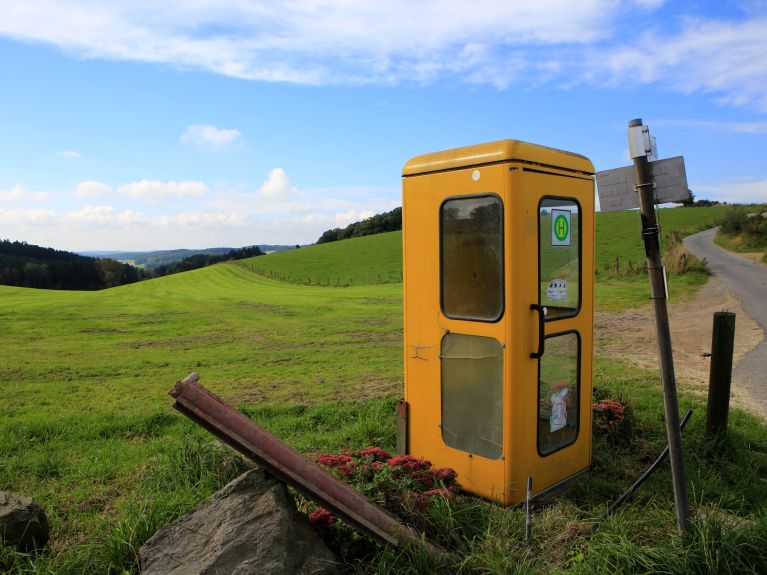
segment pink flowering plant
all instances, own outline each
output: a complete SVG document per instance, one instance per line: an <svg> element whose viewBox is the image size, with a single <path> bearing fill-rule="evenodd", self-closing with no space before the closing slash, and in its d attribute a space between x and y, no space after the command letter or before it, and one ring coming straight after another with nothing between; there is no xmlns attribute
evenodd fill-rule
<svg viewBox="0 0 767 575"><path fill-rule="evenodd" d="M615 445L620 444L627 444L630 440L631 430L628 406L624 403L617 399L607 397L599 400L593 404L593 426L594 434L601 436L610 443Z"/></svg>
<svg viewBox="0 0 767 575"><path fill-rule="evenodd" d="M357 488L369 498L388 510L406 520L417 521L419 514L427 509L432 499L438 497L452 500L458 492L457 475L455 471L449 468L436 468L427 460L407 455L393 456L381 448L369 447L356 451L344 450L339 454L321 453L316 458L317 463L327 468L338 477ZM317 531L325 532L335 525L336 519L330 511L321 508L310 514L309 519Z"/></svg>

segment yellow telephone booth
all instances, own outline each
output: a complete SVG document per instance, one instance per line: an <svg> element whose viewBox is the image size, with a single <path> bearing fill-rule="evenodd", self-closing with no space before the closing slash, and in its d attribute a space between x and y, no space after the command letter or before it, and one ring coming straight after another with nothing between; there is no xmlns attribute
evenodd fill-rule
<svg viewBox="0 0 767 575"><path fill-rule="evenodd" d="M460 483L466 491L511 505L525 498L527 478L533 477L533 492L537 495L588 469L591 458L591 419L594 275L594 167L584 156L513 140L505 140L414 157L403 168L403 246L405 335L405 381L401 449L457 471Z"/></svg>

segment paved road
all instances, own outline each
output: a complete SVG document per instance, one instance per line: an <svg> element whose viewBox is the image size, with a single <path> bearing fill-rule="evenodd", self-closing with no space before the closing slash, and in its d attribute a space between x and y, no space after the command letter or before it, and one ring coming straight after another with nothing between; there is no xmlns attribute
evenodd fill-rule
<svg viewBox="0 0 767 575"><path fill-rule="evenodd" d="M707 259L709 268L741 301L743 310L767 332L767 266L750 261L743 257L723 249L712 242L717 229L712 229L687 237L683 242L696 256ZM767 408L767 337L739 361L733 371L733 376L746 386L755 399ZM736 317L736 331L738 321Z"/></svg>

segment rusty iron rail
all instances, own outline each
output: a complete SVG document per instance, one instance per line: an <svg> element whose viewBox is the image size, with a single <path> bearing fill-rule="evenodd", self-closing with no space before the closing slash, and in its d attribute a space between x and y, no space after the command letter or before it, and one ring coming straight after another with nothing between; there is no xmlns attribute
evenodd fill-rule
<svg viewBox="0 0 767 575"><path fill-rule="evenodd" d="M365 497L360 491L341 481L258 425L249 418L228 405L220 398L201 385L197 373L192 373L171 389L170 394L176 401L173 407L219 438L237 451L259 464L280 480L294 487L311 499L332 511L362 533L381 543L395 546L424 545L428 553L436 559L444 560L449 557L447 552L425 540L413 529L403 524Z"/></svg>

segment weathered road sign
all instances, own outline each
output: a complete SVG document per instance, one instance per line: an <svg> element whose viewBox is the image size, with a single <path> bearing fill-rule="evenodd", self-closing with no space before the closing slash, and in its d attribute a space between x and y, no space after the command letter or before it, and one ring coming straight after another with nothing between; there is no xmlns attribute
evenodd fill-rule
<svg viewBox="0 0 767 575"><path fill-rule="evenodd" d="M634 188L634 166L626 167L597 172L596 177L601 211L605 212L630 209L639 207L639 198ZM690 198L690 193L687 182L683 156L671 158L649 162L652 172L654 187L655 203L684 202Z"/></svg>

